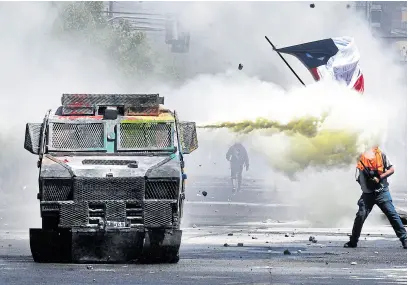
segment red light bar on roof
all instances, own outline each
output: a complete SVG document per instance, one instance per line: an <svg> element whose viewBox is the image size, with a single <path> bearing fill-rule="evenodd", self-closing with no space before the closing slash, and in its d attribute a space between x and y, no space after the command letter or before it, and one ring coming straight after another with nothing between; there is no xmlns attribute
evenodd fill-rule
<svg viewBox="0 0 408 285"><path fill-rule="evenodd" d="M164 103L164 98L159 96L159 94L63 94L61 100L63 108L63 115L93 115L98 108L112 106L123 107L126 115L159 115L159 105Z"/></svg>

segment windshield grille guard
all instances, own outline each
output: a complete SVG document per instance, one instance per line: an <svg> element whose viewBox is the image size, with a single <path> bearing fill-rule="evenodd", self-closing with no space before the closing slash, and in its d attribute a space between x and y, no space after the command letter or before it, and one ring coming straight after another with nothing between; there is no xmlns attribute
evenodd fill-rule
<svg viewBox="0 0 408 285"><path fill-rule="evenodd" d="M48 139L48 151L62 151L66 152L85 151L106 151L107 145L106 125L102 122L98 122L96 121L91 123L85 122L77 122L73 121L67 122L60 122L54 121L49 123L48 128L49 128Z"/></svg>
<svg viewBox="0 0 408 285"><path fill-rule="evenodd" d="M54 120L49 122L48 144L47 148L48 152L101 152L106 153L107 149L107 138L108 128L106 122L93 120L91 121L71 121L67 122L59 120ZM115 124L116 134L116 144L115 151L120 152L152 152L157 151L161 152L165 151L174 152L174 122L148 122L144 121L140 122L125 123L121 122Z"/></svg>
<svg viewBox="0 0 408 285"><path fill-rule="evenodd" d="M122 122L117 125L117 151L141 151L145 150L154 151L174 151L174 130L172 122L140 122L124 123Z"/></svg>

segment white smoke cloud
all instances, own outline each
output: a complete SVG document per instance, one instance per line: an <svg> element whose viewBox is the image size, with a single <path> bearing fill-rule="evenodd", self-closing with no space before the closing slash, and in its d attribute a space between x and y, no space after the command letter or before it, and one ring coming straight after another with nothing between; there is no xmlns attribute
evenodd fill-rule
<svg viewBox="0 0 408 285"><path fill-rule="evenodd" d="M383 46L371 35L367 26L351 9L346 9L346 2L319 2L313 10L307 2L177 2L142 3L156 6L158 11L178 13L184 25L191 33L190 53L183 55L169 55L188 71L189 80L174 88L165 82L131 82L121 77L108 58L100 51L77 38L71 37L54 38L50 33L57 11L48 3L22 3L1 3L0 16L0 33L2 37L1 58L2 65L0 90L3 99L0 115L2 130L3 157L0 191L13 206L28 203L37 224L39 220L38 205L36 200L37 180L36 157L23 150L24 128L26 122L39 122L47 109L59 107L61 93L78 92L82 93L139 92L160 92L169 106L176 109L183 120L192 120L200 123L227 120L253 119L261 115L287 122L295 114L319 113L330 105L334 110L328 123L332 126L365 128L376 131L386 126L385 150L396 165L396 173L391 179L391 189L406 189L406 73L396 64L389 48ZM336 87L316 84L304 89L264 39L265 34L278 47L331 37L346 35L354 37L361 54L361 64L365 77L366 93L361 100ZM343 212L351 222L359 193L358 185L353 180L353 166L347 171L307 172L296 182L291 181L268 167L264 157L253 150L263 143L259 137L248 137L246 141L250 147L251 168L247 176L267 178L265 187L277 186L288 190L285 197L267 195L266 200L289 199L299 204L299 212L308 213L312 204L325 223L336 223L343 219ZM199 131L200 148L186 159L190 174L229 176L225 153L235 136L227 131ZM308 85L313 79L296 59L286 56L288 61ZM280 135L269 140L278 155L285 147L285 136ZM21 226L34 226L31 220L16 217ZM242 71L235 70L240 62L245 66ZM336 197L334 204L328 197ZM312 222L319 220L309 215Z"/></svg>
<svg viewBox="0 0 408 285"><path fill-rule="evenodd" d="M383 148L396 166L396 174L390 179L393 193L406 191L406 183L406 71L399 65L391 47L383 44L373 37L366 22L351 9L346 8L346 2L318 2L315 9L309 9L309 2L262 2L213 3L195 2L191 3L168 3L162 8L169 12L177 11L192 34L191 50L186 60L197 69L212 75L199 75L178 89L170 92L167 101L179 109L184 116L201 122L251 119L262 115L284 121L295 115L322 112L328 106L332 106L332 112L326 123L333 127L359 130L364 138L372 138L380 132ZM346 35L354 38L362 56L360 62L365 78L365 94L362 98L331 85L316 84L303 89L295 77L274 52L264 38L265 34L279 47L326 38ZM340 222L345 218L352 221L356 208L355 203L360 191L354 179L354 166L350 165L350 170L335 170L322 172L306 171L297 182L289 181L276 174L255 151L251 150L253 162L251 174L267 178L267 188L276 184L288 191L284 198L271 195L267 197L270 201L290 200L299 204L298 210L313 222L318 220L315 215L308 215L312 206L318 210L320 221L330 226ZM199 131L201 148L190 156L189 161L200 161L200 167L190 166L188 171L199 174L205 173L213 175L228 175L228 165L223 156L234 139L233 135L220 130L215 132ZM246 144L249 148L272 148L278 160L287 142L282 136L266 139L253 135L248 137ZM312 83L312 77L294 57L284 56L307 85ZM223 71L237 68L239 62L245 66L241 72ZM188 103L188 108L176 105L180 101Z"/></svg>

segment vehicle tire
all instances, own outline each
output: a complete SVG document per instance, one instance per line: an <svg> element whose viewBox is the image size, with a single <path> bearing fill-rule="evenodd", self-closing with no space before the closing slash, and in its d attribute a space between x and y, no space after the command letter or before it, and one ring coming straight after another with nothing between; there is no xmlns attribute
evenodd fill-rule
<svg viewBox="0 0 408 285"><path fill-rule="evenodd" d="M179 253L180 243L181 239L176 241L172 244L168 244L163 246L162 242L164 237L164 231L152 231L146 236L145 240L145 244L142 255L141 262L150 264L153 263L169 263L173 264L178 263L179 259Z"/></svg>
<svg viewBox="0 0 408 285"><path fill-rule="evenodd" d="M177 252L177 254L173 256L169 259L168 263L174 264L178 263L180 259L179 254L179 252Z"/></svg>
<svg viewBox="0 0 408 285"><path fill-rule="evenodd" d="M34 229L30 229L30 246L31 252L34 262L41 263L49 263L70 262L70 235L63 232L59 232L52 230Z"/></svg>

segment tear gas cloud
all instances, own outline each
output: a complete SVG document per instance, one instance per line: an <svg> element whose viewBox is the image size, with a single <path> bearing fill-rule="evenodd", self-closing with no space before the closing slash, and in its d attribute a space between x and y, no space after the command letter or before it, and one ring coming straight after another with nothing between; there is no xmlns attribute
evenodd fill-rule
<svg viewBox="0 0 408 285"><path fill-rule="evenodd" d="M249 150L252 161L249 176L263 177L268 188L274 184L285 193L278 197L274 193L268 196L269 201L299 203L298 210L313 222L330 225L353 219L355 211L355 202L361 191L354 180L356 152L364 149L364 142L379 143L393 161L397 170L391 179L393 192L403 192L406 186L406 67L397 63L396 53L373 37L365 20L346 6L347 2L320 2L315 9L310 9L308 3L291 2L247 3L212 3L197 2L179 4L167 3L160 6L168 12L178 12L184 24L192 32L191 48L186 61L204 73L194 77L178 89L171 92L167 102L173 107L177 107L181 116L187 119L195 120L200 124L254 120L260 117L285 124L293 119L308 115L318 117L330 110L322 129L344 131L343 136L325 136L321 132L320 143L310 146L311 142L300 136L288 136L281 133L270 136L262 135L256 132L240 136ZM354 37L361 56L360 64L365 77L365 95L360 96L332 82L313 84L304 89L264 39L265 34L279 47L326 38L346 35ZM228 164L224 154L237 135L225 129L199 131L200 148L186 159L193 162L188 171L198 175L229 175ZM276 170L299 170L299 161L310 154L321 155L319 147L324 146L334 147L337 143L350 147L350 139L352 146L349 153L348 165L330 170L331 167L309 168L299 174L295 183ZM284 56L307 85L313 81L307 70L294 57ZM244 68L241 72L237 70L238 63L243 63ZM180 101L189 106L183 109L180 105ZM195 167L197 160L201 167ZM355 141L352 135L357 134Z"/></svg>
<svg viewBox="0 0 408 285"><path fill-rule="evenodd" d="M383 146L396 166L396 173L391 179L392 189L406 189L406 72L395 63L391 51L373 38L364 22L342 2L321 2L312 10L306 2L239 2L235 3L221 2L157 2L142 4L152 5L160 12L176 12L191 34L190 52L185 55L172 55L187 71L190 78L175 88L166 82L155 82L154 78L147 82L134 82L124 79L113 67L108 57L78 37L53 37L50 32L58 11L48 3L1 3L0 16L2 41L1 54L3 66L1 90L3 103L1 113L3 151L2 155L1 192L3 202L13 206L26 202L38 226L37 177L36 158L23 149L25 122L40 122L47 108L57 108L62 93L158 92L165 97L166 105L177 110L181 119L196 121L199 125L228 121L254 120L260 117L286 124L295 118L310 116L320 117L330 109L330 114L321 126L322 130L327 129L346 130L348 135L358 131L358 147L361 140L379 136L384 142ZM264 178L265 188L276 186L285 191L285 196L264 194L271 201L299 203L299 213L312 222L339 224L345 217L349 222L353 218L359 190L353 178L355 165L351 164L344 168L331 170L325 167L318 169L293 167L299 161L287 159L302 156L306 149L317 150L304 137L282 133L264 134L259 130L240 136L250 153L251 168L246 176ZM304 89L263 39L266 34L278 47L330 37L346 35L354 37L361 54L361 64L365 78L366 91L364 96L360 96L333 82L315 83ZM230 145L238 135L225 129L204 130L199 129L199 149L187 158L189 176L229 176L225 153ZM311 77L301 64L287 56L289 62L307 84L313 83ZM294 168L299 171L296 182L281 173ZM21 226L36 226L25 218ZM237 71L238 62L244 63L244 70ZM322 137L319 146L330 137ZM133 3L120 3L125 7Z"/></svg>
<svg viewBox="0 0 408 285"><path fill-rule="evenodd" d="M35 196L38 191L38 170L36 166L37 157L25 151L23 147L25 126L26 122L41 122L47 110L51 108L55 109L59 106L62 93L76 93L80 90L86 92L123 92L123 82L116 71L112 69L108 58L101 52L88 45L81 37L53 37L52 28L57 16L57 10L48 2L1 2L0 7L0 34L2 38L1 51L0 55L2 64L0 89L2 102L0 116L0 122L2 130L1 142L2 146L0 183L1 207L4 211L0 217L6 221L5 215L10 211L10 219L5 227L33 227L41 225L38 201ZM20 211L23 205L25 211Z"/></svg>

